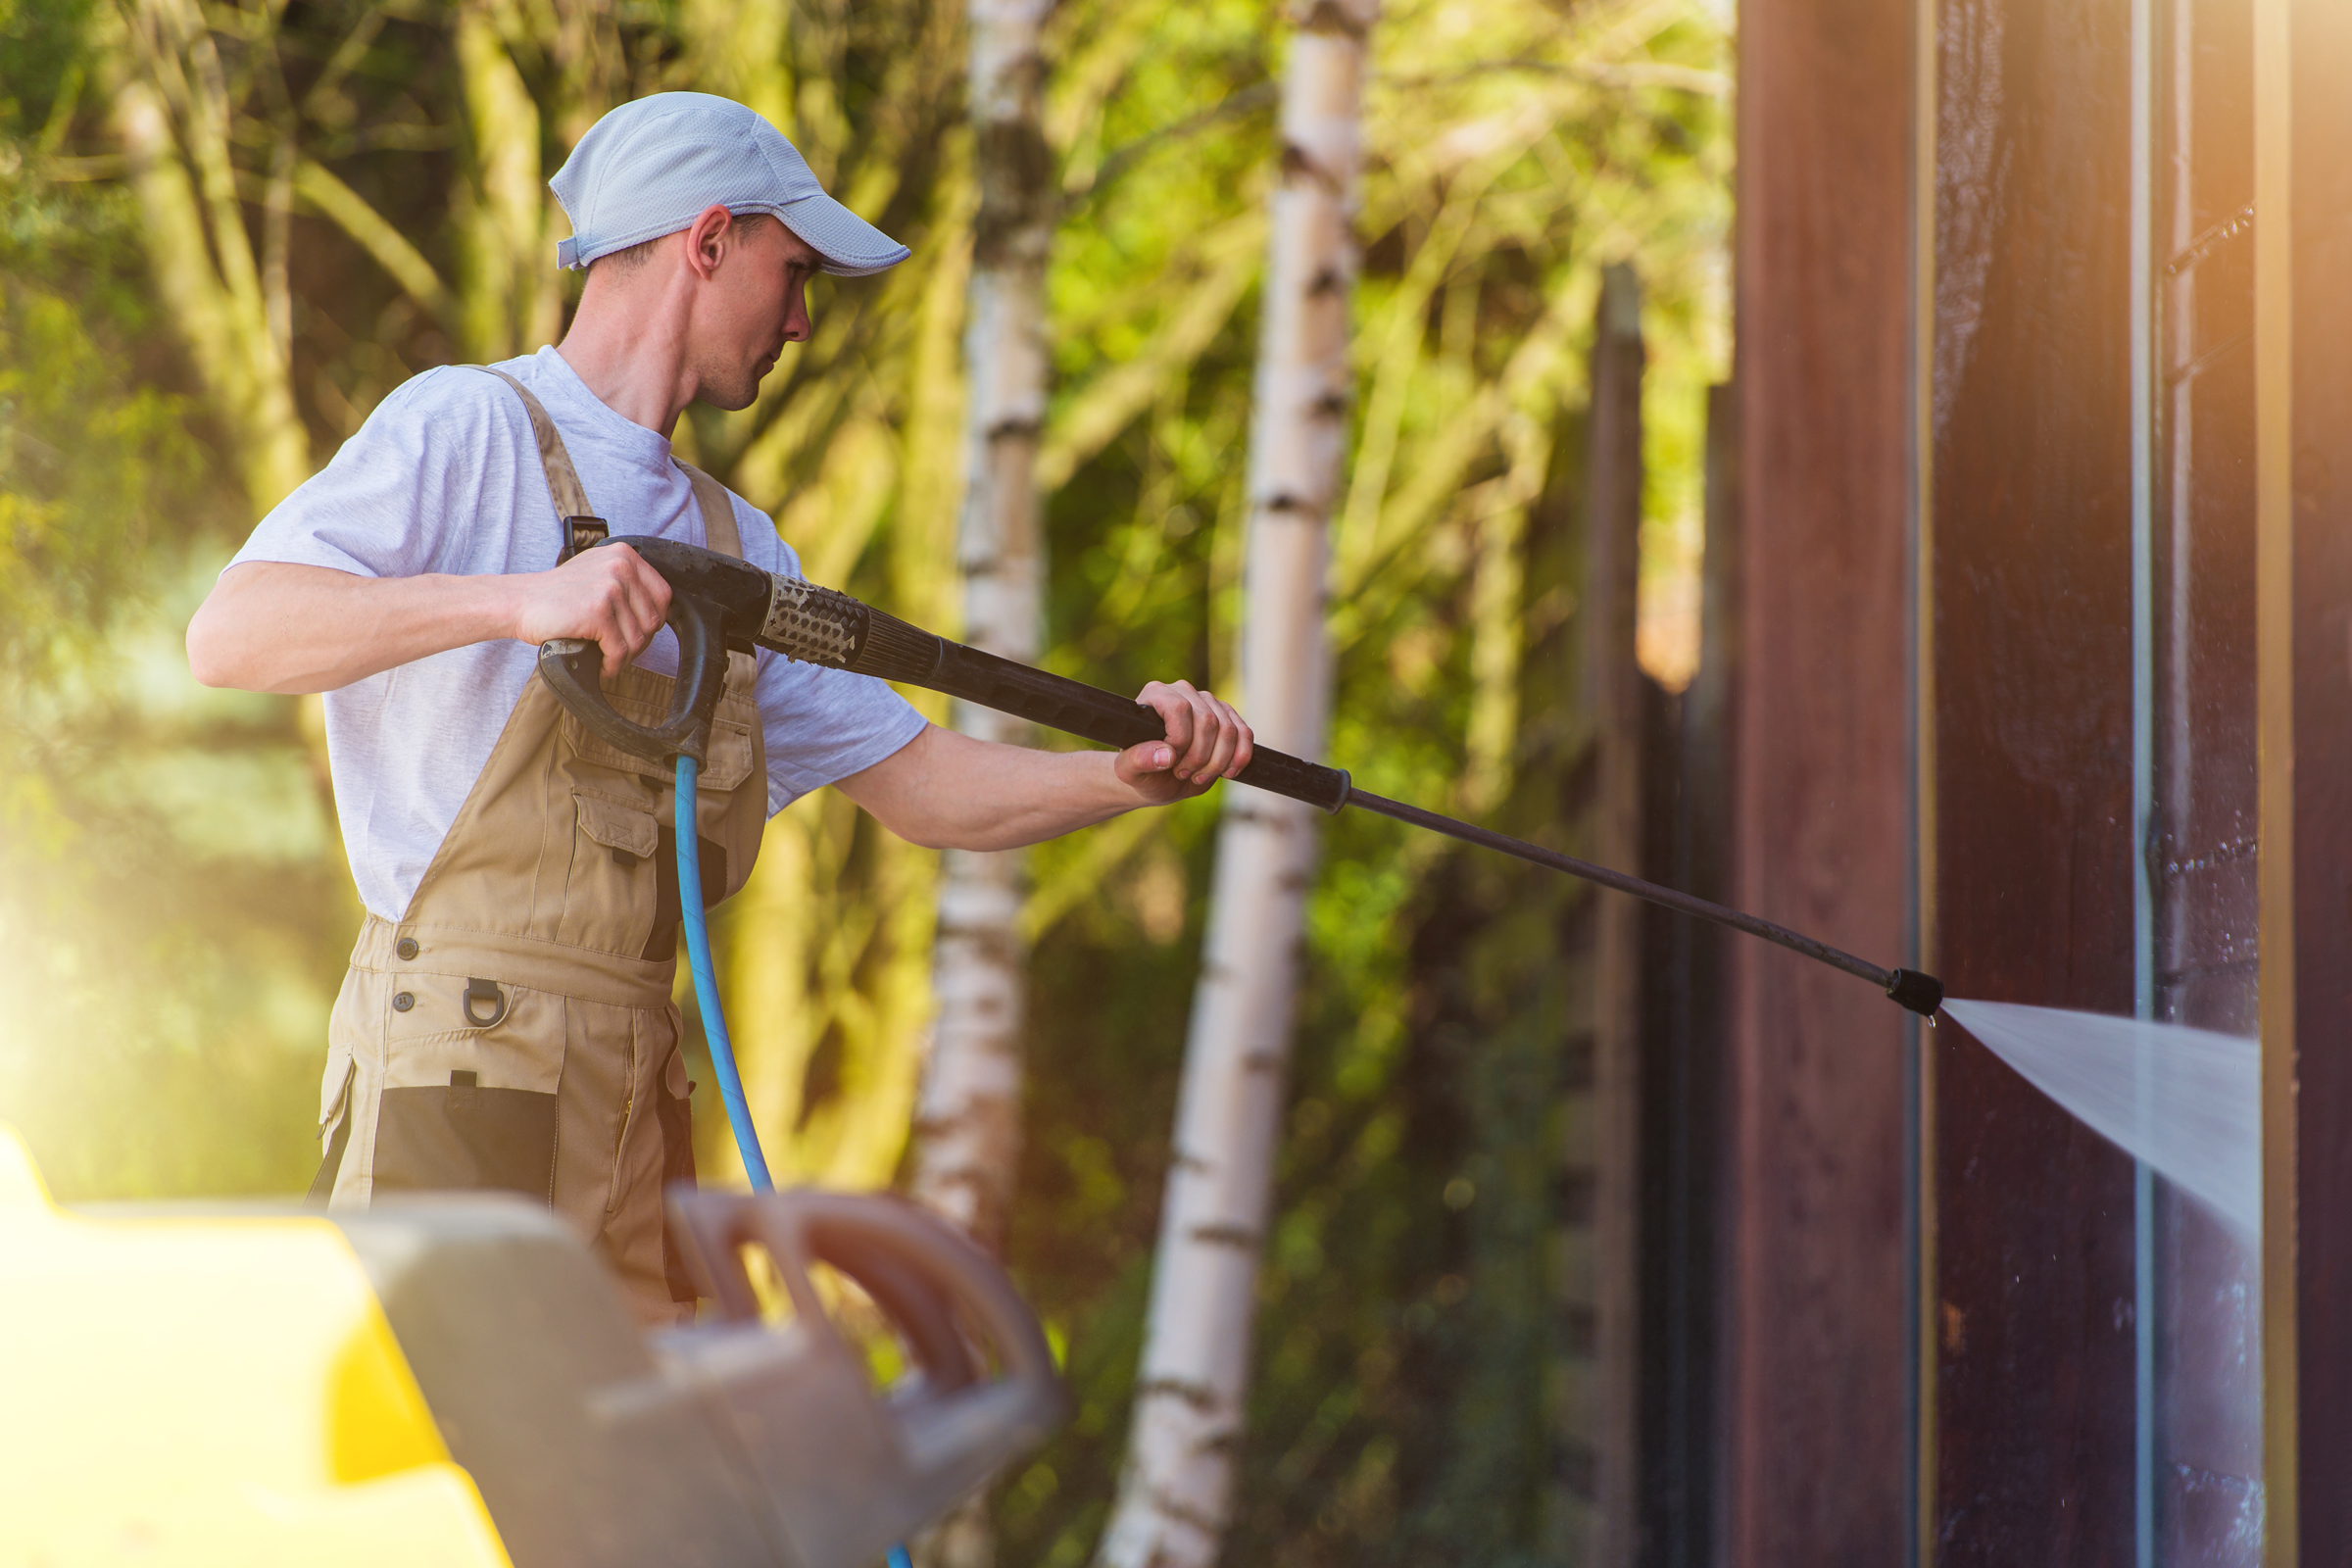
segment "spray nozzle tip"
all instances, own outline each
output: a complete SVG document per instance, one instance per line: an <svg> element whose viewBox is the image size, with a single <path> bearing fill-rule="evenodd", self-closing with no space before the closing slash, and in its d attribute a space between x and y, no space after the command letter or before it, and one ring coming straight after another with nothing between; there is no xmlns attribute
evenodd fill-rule
<svg viewBox="0 0 2352 1568"><path fill-rule="evenodd" d="M1944 986L1937 977L1916 970L1897 968L1892 971L1886 987L1886 995L1901 1006L1932 1019L1941 1005L1944 998Z"/></svg>

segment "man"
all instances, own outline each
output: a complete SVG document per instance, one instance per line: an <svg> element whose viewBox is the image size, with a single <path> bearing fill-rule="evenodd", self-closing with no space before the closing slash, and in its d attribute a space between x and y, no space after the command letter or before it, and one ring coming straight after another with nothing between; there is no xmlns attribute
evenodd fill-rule
<svg viewBox="0 0 2352 1568"><path fill-rule="evenodd" d="M536 645L568 636L600 644L608 698L640 721L664 711L676 664L664 581L624 546L564 555L571 516L610 518L612 533L673 537L796 574L799 563L764 515L672 457L668 437L689 402L745 409L786 346L810 335L803 288L816 271L868 276L908 253L825 195L791 143L746 108L701 94L662 94L616 109L592 128L551 184L574 225L559 259L589 273L563 344L497 367L436 368L397 389L324 469L265 517L189 625L190 666L203 683L279 693L322 692L337 809L367 918L331 1021L319 1125L325 1156L314 1194L349 1205L397 1190L504 1187L545 1200L611 1261L648 1323L690 1312L692 1296L662 1230L662 1186L693 1175L678 1013L669 1004L678 923L670 772L607 746L567 715L534 672ZM1201 791L1250 760L1250 731L1228 706L1183 682L1144 688L1166 738L1120 753L1045 753L986 744L932 726L879 681L774 658L734 655L698 806L707 898L744 885L767 816L808 791L833 783L901 837L932 847L1011 848Z"/></svg>

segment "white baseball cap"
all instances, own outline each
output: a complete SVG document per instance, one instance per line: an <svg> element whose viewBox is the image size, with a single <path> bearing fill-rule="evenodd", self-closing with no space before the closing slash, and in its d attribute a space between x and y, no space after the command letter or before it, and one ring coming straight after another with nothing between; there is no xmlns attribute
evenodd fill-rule
<svg viewBox="0 0 2352 1568"><path fill-rule="evenodd" d="M824 271L843 276L871 275L905 261L910 252L825 193L797 148L753 110L722 97L670 91L636 100L606 113L586 133L549 183L575 230L558 246L560 266L582 269L598 258L687 227L710 205L722 205L734 213L767 213L822 255Z"/></svg>

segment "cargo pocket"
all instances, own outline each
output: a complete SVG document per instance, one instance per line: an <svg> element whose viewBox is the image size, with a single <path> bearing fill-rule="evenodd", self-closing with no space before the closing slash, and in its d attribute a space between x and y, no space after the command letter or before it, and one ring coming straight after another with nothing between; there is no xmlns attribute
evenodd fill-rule
<svg viewBox="0 0 2352 1568"><path fill-rule="evenodd" d="M479 1087L474 1070L453 1069L447 1086L386 1088L381 1092L374 1145L373 1191L500 1190L516 1192L553 1205L558 1133L558 1095L528 1090Z"/></svg>
<svg viewBox="0 0 2352 1568"><path fill-rule="evenodd" d="M566 1001L560 996L487 978L417 972L403 979L393 1002L370 1146L372 1191L503 1189L551 1200L559 1138L558 1094L564 1078Z"/></svg>
<svg viewBox="0 0 2352 1568"><path fill-rule="evenodd" d="M673 1185L695 1186L697 1178L691 1135L690 1094L693 1086L688 1079L683 1051L672 1050L655 1100L663 1152L662 1184L664 1196ZM666 1281L672 1299L683 1302L696 1299L698 1293L664 1212L663 1256Z"/></svg>
<svg viewBox="0 0 2352 1568"><path fill-rule="evenodd" d="M577 827L557 940L564 945L634 956L644 951L654 923L662 831L651 808L580 792L574 796Z"/></svg>

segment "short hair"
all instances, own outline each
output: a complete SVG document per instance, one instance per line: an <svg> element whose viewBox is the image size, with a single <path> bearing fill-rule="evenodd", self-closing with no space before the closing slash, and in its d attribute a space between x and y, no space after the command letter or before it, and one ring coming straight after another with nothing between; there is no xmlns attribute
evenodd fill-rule
<svg viewBox="0 0 2352 1568"><path fill-rule="evenodd" d="M651 260L660 247L675 238L675 231L599 257L589 265L588 271L609 268L612 275L616 277L639 270ZM773 214L762 212L730 213L734 225L750 231L763 224L781 222Z"/></svg>

